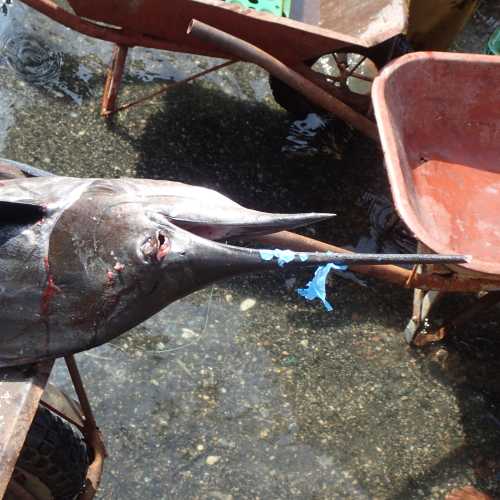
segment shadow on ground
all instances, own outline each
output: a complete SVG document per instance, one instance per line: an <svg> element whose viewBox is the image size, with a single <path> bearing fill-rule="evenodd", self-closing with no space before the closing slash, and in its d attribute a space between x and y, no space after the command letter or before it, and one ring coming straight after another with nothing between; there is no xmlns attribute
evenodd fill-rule
<svg viewBox="0 0 500 500"><path fill-rule="evenodd" d="M247 207L273 211L332 211L338 214L333 225L336 234L329 235L331 240L341 243L355 241L367 215L355 204L367 190L389 191L378 149L359 136L354 139L342 160L334 160L329 156L287 158L280 151L290 122L287 114L262 103L243 101L201 84L194 84L175 89L163 96L156 112L148 117L140 136L134 137L122 123L109 124L111 131L134 146L139 155L136 170L137 176L149 178L167 178L201 185L218 190Z"/></svg>
<svg viewBox="0 0 500 500"><path fill-rule="evenodd" d="M219 190L246 206L272 211L336 211L339 215L333 228L321 225L311 234L340 244L353 242L365 228L366 213L354 203L368 189L378 192L388 192L379 151L360 137L354 137L342 160L334 161L329 157L303 158L285 158L280 151L281 138L287 133L287 116L263 104L242 102L216 90L195 84L174 91L163 98L160 109L149 117L140 136L134 139L128 135L126 127L111 124L111 132L129 141L140 155L135 171L141 177L173 179L202 185ZM300 331L306 328L316 332L349 329L353 336L339 336L336 342L324 336L315 338L315 350L297 357L300 347L297 339L283 338L283 331L270 331L265 320L249 319L248 330L261 333L252 335L285 370L295 368L295 374L284 383L295 402L294 410L299 422L301 441L329 451L330 435L343 430L345 440L353 429L339 424L341 408L332 413L328 389L324 387L325 379L347 368L331 360L331 349L339 349L355 353L353 358L344 362L354 365L376 359L376 344L381 342L380 334L370 335L365 331L367 324L376 323L380 329L394 333L402 330L410 312L411 293L387 285L371 283L370 289L344 282L337 278L331 295L336 307L335 317L318 313L318 308L288 308L286 318L290 331ZM399 499L436 496L437 486L464 475L480 487L497 494L500 469L500 431L498 361L497 322L485 319L479 327L470 323L441 346L435 346L426 352L410 350L401 345L401 339L381 339L391 349L404 349L431 382L451 388L461 415L462 443L423 471L406 470L402 488L386 498ZM285 274L275 278L256 277L243 283L246 293L257 293L265 303L289 302L290 291L283 288L283 282L292 279L305 284L307 273ZM433 426L438 422L431 420L423 421L409 415L408 426ZM242 282L227 284L226 289L237 296ZM434 418L447 419L447 408L438 409ZM312 387L323 387L323 394L307 395ZM433 445L440 449L450 444L436 440ZM341 462L350 462L349 451L345 451ZM352 453L360 453L361 443L355 443ZM456 308L468 300L452 301ZM318 414L325 426L317 426ZM430 399L427 404L444 404Z"/></svg>

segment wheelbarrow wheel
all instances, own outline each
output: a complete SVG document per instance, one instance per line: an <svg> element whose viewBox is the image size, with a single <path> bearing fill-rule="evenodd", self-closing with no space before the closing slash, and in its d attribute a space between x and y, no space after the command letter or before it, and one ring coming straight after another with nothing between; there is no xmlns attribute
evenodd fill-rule
<svg viewBox="0 0 500 500"><path fill-rule="evenodd" d="M304 63L325 80L333 95L354 108L359 112L366 112L370 105L371 83L378 72L389 60L412 51L411 47L405 37L399 36L373 48L365 49L356 47L348 48L343 51L326 54L316 59L309 60ZM297 119L303 119L310 113L322 113L320 109L309 101L301 94L270 74L269 83L275 101Z"/></svg>
<svg viewBox="0 0 500 500"><path fill-rule="evenodd" d="M353 77L347 77L347 72L351 71L361 59L365 66L369 65L372 74L369 76L361 75L362 78L373 80L378 68L367 56L352 52L348 53L339 53L327 54L313 61L308 61L307 65L320 76L324 78L333 95L354 108L363 113L367 111L370 103L370 90L371 82ZM290 87L285 83L271 75L269 82L275 101L295 118L303 119L310 113L316 113L320 114L322 110L310 102L300 93ZM345 64L345 69L338 70L339 66Z"/></svg>
<svg viewBox="0 0 500 500"><path fill-rule="evenodd" d="M79 430L43 406L40 406L36 414L19 457L5 499L10 500L15 500L28 497L21 494L19 490L26 492L30 497L39 500L51 499L58 500L72 500L82 491L89 463L89 452L83 437Z"/></svg>

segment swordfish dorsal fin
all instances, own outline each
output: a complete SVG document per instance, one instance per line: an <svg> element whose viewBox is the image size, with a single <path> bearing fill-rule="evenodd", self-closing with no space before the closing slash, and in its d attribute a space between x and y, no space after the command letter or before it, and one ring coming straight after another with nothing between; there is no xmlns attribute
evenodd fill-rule
<svg viewBox="0 0 500 500"><path fill-rule="evenodd" d="M26 202L21 202L1 201L0 199L0 224L24 224L37 222L45 216L47 211L45 207L37 204Z"/></svg>

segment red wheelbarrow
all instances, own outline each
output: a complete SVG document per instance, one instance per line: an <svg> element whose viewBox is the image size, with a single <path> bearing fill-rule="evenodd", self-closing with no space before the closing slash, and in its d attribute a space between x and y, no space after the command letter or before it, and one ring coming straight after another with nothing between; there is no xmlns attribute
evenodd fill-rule
<svg viewBox="0 0 500 500"><path fill-rule="evenodd" d="M469 263L441 267L417 266L408 283L415 288L413 317L406 329L407 340L420 344L442 339L450 328L500 301L500 195L500 57L479 55L436 53L409 54L390 64L375 81L372 96L394 201L399 214L418 240L423 251L467 254L473 256ZM436 330L425 334L420 331L433 303L445 292L450 291L479 292L482 296L472 308L462 312ZM446 280L423 293L418 285L433 273Z"/></svg>
<svg viewBox="0 0 500 500"><path fill-rule="evenodd" d="M277 100L286 105L286 99L281 97L285 91L292 92L293 98L287 97L289 102L302 95L315 105L335 114L370 137L377 139L376 125L365 116L371 104L369 93L353 90L355 83L371 82L374 75L361 71L367 57L371 60L371 70L375 71L390 59L397 36L404 32L407 24L407 1L400 0L293 0L286 11L284 0L266 0L277 14L257 10L260 0L252 0L247 9L240 5L241 1L203 0L152 0L130 1L106 0L68 0L75 13L60 7L50 0L21 0L26 4L64 25L84 34L111 42L116 45L112 64L106 81L102 103L102 115L107 116L130 105L115 108L115 104L129 47L139 46L225 58L229 61L184 80L188 81L239 60L257 63L274 76ZM324 72L311 67L316 60L326 54L333 55L335 70Z"/></svg>
<svg viewBox="0 0 500 500"><path fill-rule="evenodd" d="M417 265L411 271L397 266L351 266L351 270L414 289L413 315L405 330L406 341L419 345L443 339L447 332L484 310L500 302L500 91L500 57L492 56L429 52L406 55L389 64L375 80L372 97L394 201L400 216L418 240L419 251L471 255L469 263L449 265ZM481 296L474 305L442 323L440 327L430 331L425 330L426 320L435 302L447 292L472 292ZM291 233L280 233L260 238L263 243L296 250L341 251L338 247Z"/></svg>

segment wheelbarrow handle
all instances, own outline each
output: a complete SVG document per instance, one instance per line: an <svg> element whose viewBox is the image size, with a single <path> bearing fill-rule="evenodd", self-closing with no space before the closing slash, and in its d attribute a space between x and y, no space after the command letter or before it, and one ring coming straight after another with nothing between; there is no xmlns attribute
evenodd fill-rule
<svg viewBox="0 0 500 500"><path fill-rule="evenodd" d="M222 50L227 53L232 54L237 58L260 66L272 75L303 95L314 104L339 117L373 140L380 141L376 124L315 84L265 51L250 43L193 18L186 32L193 35L197 38Z"/></svg>

